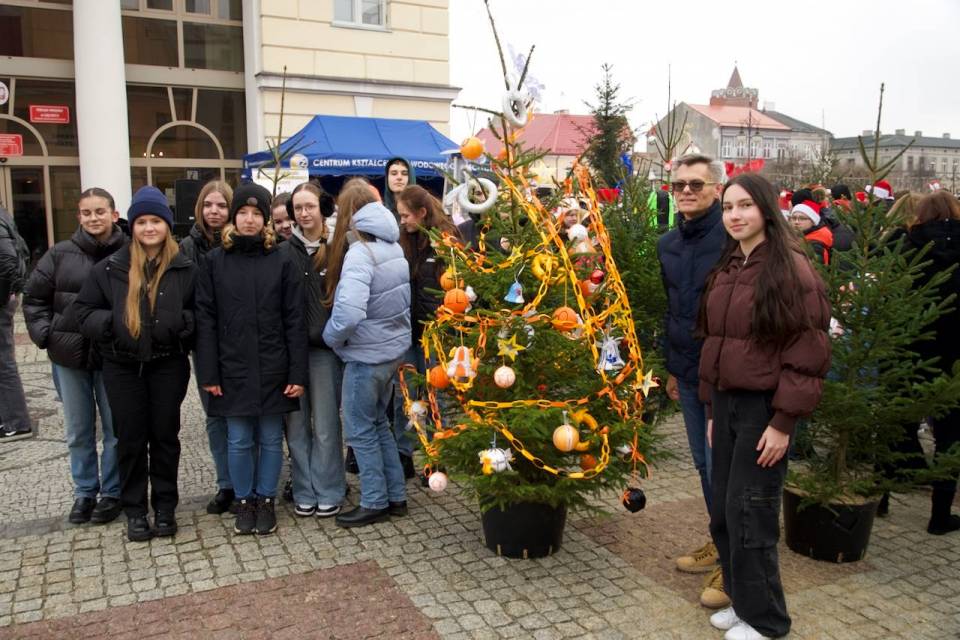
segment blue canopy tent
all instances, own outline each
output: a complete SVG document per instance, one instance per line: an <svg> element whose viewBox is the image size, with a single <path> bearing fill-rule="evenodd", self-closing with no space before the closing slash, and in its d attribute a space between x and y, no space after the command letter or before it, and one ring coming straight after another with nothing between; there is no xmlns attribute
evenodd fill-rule
<svg viewBox="0 0 960 640"><path fill-rule="evenodd" d="M317 115L300 131L290 137L280 145L280 154L297 153L306 157L310 177L359 175L383 178L387 159L399 156L408 160L414 167L418 178L436 178L442 181L443 175L439 169L449 161L449 154L441 153L460 147L425 121L375 118ZM244 157L244 177L249 177L258 168L273 167L273 155L268 151L249 154Z"/></svg>

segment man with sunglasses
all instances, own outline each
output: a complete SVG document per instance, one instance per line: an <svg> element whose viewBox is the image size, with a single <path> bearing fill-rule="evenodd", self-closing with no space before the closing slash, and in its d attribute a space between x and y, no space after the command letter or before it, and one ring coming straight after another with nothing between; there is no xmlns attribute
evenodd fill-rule
<svg viewBox="0 0 960 640"><path fill-rule="evenodd" d="M706 411L698 396L699 381L698 376L701 342L695 335L701 294L709 274L721 256L728 238L722 223L720 194L725 175L722 165L707 156L697 154L682 157L677 161L671 188L680 217L678 226L661 237L658 243L658 256L668 303L665 346L666 366L669 373L666 390L669 397L680 402L692 457L700 478L704 498L709 515L711 499L711 455L706 436ZM701 597L701 604L711 608L728 607L730 600L724 592L716 548L711 541L677 560L677 569L691 573L709 573Z"/></svg>

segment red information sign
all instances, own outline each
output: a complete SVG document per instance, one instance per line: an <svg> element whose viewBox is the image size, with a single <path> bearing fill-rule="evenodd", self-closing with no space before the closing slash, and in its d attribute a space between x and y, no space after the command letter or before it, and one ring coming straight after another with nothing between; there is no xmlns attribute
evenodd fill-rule
<svg viewBox="0 0 960 640"><path fill-rule="evenodd" d="M19 156L23 156L23 142L22 135L18 134L0 134L0 156L4 157Z"/></svg>
<svg viewBox="0 0 960 640"><path fill-rule="evenodd" d="M70 112L68 106L56 105L29 105L29 119L31 123L48 124L69 124L70 120Z"/></svg>

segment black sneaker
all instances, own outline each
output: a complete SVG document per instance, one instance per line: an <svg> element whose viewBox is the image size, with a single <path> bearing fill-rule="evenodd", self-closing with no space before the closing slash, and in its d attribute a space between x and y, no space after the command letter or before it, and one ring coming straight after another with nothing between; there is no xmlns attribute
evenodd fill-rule
<svg viewBox="0 0 960 640"><path fill-rule="evenodd" d="M388 511L390 516L397 517L402 517L408 515L408 507L406 501L400 501L398 502L388 502Z"/></svg>
<svg viewBox="0 0 960 640"><path fill-rule="evenodd" d="M408 480L416 477L416 471L414 465L413 457L404 454L400 454L400 459L404 474L405 479Z"/></svg>
<svg viewBox="0 0 960 640"><path fill-rule="evenodd" d="M345 472L352 474L359 474L359 468L357 460L354 452L351 447L347 447L347 450L345 462Z"/></svg>
<svg viewBox="0 0 960 640"><path fill-rule="evenodd" d="M10 430L0 427L0 441L6 442L29 438L33 436L33 431L29 429L17 431L15 430Z"/></svg>
<svg viewBox="0 0 960 640"><path fill-rule="evenodd" d="M233 489L220 489L217 493L206 506L206 512L209 514L219 515L225 513L230 509L231 505L235 499L235 494Z"/></svg>
<svg viewBox="0 0 960 640"><path fill-rule="evenodd" d="M97 503L94 498L82 497L76 498L69 514L68 520L72 524L81 524L89 522Z"/></svg>
<svg viewBox="0 0 960 640"><path fill-rule="evenodd" d="M251 497L238 500L238 506L234 529L234 533L240 535L249 535L256 532L257 508L255 497Z"/></svg>
<svg viewBox="0 0 960 640"><path fill-rule="evenodd" d="M277 528L277 522L275 512L275 499L271 497L259 497L256 508L256 532L260 535L266 535L274 533Z"/></svg>
<svg viewBox="0 0 960 640"><path fill-rule="evenodd" d="M105 524L111 522L117 518L121 511L121 504L118 498L103 496L97 503L90 517L90 521L95 524Z"/></svg>
<svg viewBox="0 0 960 640"><path fill-rule="evenodd" d="M172 537L177 533L178 527L174 512L159 512L155 514L155 535L158 537Z"/></svg>
<svg viewBox="0 0 960 640"><path fill-rule="evenodd" d="M155 532L150 526L149 522L146 515L127 516L127 534L128 540L135 542L143 542L151 540L155 536Z"/></svg>

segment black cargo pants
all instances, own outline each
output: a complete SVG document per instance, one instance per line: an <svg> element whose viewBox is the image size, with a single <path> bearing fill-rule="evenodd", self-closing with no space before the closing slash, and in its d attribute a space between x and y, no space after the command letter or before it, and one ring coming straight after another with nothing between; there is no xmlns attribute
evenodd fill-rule
<svg viewBox="0 0 960 640"><path fill-rule="evenodd" d="M791 620L787 612L778 564L779 516L782 492L787 469L787 455L772 467L764 468L756 464L760 454L756 447L773 414L770 392L714 391L712 405L713 421L712 444L712 485L713 493L710 530L718 551L724 578L724 588L738 617L766 637L780 637L790 632Z"/></svg>

